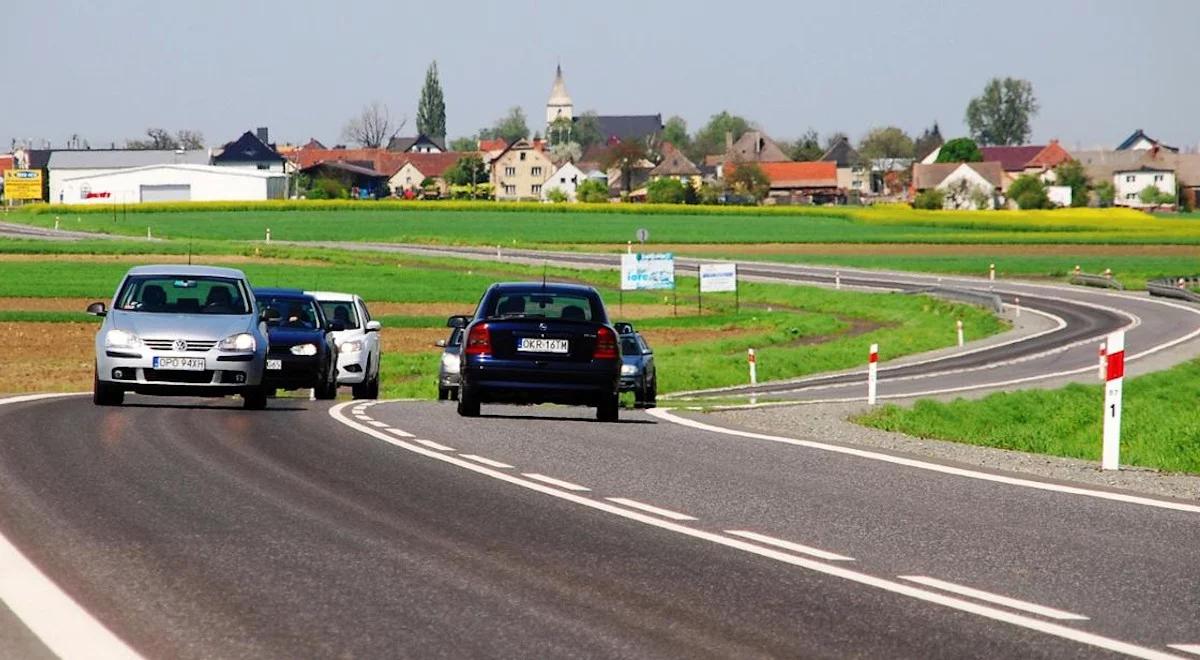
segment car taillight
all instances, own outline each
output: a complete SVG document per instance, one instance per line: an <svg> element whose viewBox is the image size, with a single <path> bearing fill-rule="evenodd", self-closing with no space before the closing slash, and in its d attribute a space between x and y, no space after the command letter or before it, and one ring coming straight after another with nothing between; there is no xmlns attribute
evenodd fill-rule
<svg viewBox="0 0 1200 660"><path fill-rule="evenodd" d="M616 340L613 331L606 327L601 326L598 331L593 355L593 359L618 359Z"/></svg>
<svg viewBox="0 0 1200 660"><path fill-rule="evenodd" d="M472 327L469 332L465 349L466 354L486 356L492 353L489 327L485 322Z"/></svg>

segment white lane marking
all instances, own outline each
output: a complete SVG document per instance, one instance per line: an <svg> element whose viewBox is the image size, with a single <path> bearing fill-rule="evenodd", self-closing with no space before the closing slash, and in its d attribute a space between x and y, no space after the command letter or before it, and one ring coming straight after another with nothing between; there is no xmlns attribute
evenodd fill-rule
<svg viewBox="0 0 1200 660"><path fill-rule="evenodd" d="M810 440L802 440L726 428L674 415L660 408L645 411L656 418L684 426L726 435L776 442L837 453L963 477L1046 491L1077 495L1119 502L1160 508L1191 513L1200 513L1200 506L1130 495L1037 481L988 473L848 447L838 446Z"/></svg>
<svg viewBox="0 0 1200 660"><path fill-rule="evenodd" d="M0 598L8 607L51 652L62 658L83 658L92 657L137 659L142 657L92 616L32 563L0 532ZM36 394L0 399L0 405L5 405L79 394Z"/></svg>
<svg viewBox="0 0 1200 660"><path fill-rule="evenodd" d="M853 558L840 555L815 548L747 531L737 530L726 530L726 533L799 553L813 556L830 561L854 561Z"/></svg>
<svg viewBox="0 0 1200 660"><path fill-rule="evenodd" d="M1170 644L1168 647L1196 655L1200 655L1200 644Z"/></svg>
<svg viewBox="0 0 1200 660"><path fill-rule="evenodd" d="M388 423L377 421L372 420L368 420L367 423L377 428L384 428L388 427Z"/></svg>
<svg viewBox="0 0 1200 660"><path fill-rule="evenodd" d="M587 487L535 473L523 473L522 476L562 488L567 490L581 492L590 491L591 489Z"/></svg>
<svg viewBox="0 0 1200 660"><path fill-rule="evenodd" d="M455 451L455 449L430 440L421 439L417 439L414 441L423 445L439 451ZM394 433L403 437L411 437L411 435L404 432L396 433L398 429L389 429Z"/></svg>
<svg viewBox="0 0 1200 660"><path fill-rule="evenodd" d="M698 518L689 515L657 507L639 502L635 500L624 498L614 498L610 497L605 499L612 502L643 511L676 521L694 521Z"/></svg>
<svg viewBox="0 0 1200 660"><path fill-rule="evenodd" d="M925 576L898 576L902 579L914 582L960 595L1059 620L1088 620L1088 617L988 592Z"/></svg>
<svg viewBox="0 0 1200 660"><path fill-rule="evenodd" d="M1091 646L1150 660L1180 660L1180 656L1114 639L931 591L895 581L775 550L726 536L696 529L640 513L589 497L565 491L463 460L456 456L438 453L392 437L356 422L340 414L343 404L338 404L327 410L331 417L350 428L397 447L514 485L651 526L778 561L801 568L930 603L939 605Z"/></svg>
<svg viewBox="0 0 1200 660"><path fill-rule="evenodd" d="M413 434L407 432L400 429L392 428L388 428L387 430L392 433L398 436L408 438L414 438Z"/></svg>
<svg viewBox="0 0 1200 660"><path fill-rule="evenodd" d="M480 456L471 454L459 454L461 457L496 468L506 469L510 469L514 466L511 465Z"/></svg>
<svg viewBox="0 0 1200 660"><path fill-rule="evenodd" d="M367 415L363 413L356 413L355 412L354 417L359 420L368 421L372 419Z"/></svg>

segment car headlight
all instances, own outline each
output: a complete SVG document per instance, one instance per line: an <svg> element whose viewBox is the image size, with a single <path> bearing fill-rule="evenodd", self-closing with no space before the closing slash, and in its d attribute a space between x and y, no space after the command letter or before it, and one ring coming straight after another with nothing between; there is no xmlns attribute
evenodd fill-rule
<svg viewBox="0 0 1200 660"><path fill-rule="evenodd" d="M253 335L246 333L239 333L228 337L222 340L219 344L219 350L233 352L253 352L256 348L256 341Z"/></svg>
<svg viewBox="0 0 1200 660"><path fill-rule="evenodd" d="M636 365L628 364L623 364L621 368L621 376L635 376L638 372L638 368Z"/></svg>
<svg viewBox="0 0 1200 660"><path fill-rule="evenodd" d="M129 332L117 329L112 329L107 332L105 336L105 348L136 348L141 346L141 340L135 335Z"/></svg>
<svg viewBox="0 0 1200 660"><path fill-rule="evenodd" d="M441 358L441 362L443 370L448 373L458 373L460 369L460 359L458 355L454 354L448 354L444 353Z"/></svg>
<svg viewBox="0 0 1200 660"><path fill-rule="evenodd" d="M293 355L302 356L312 356L317 354L317 345L309 343L307 344L302 344L291 347L290 351Z"/></svg>
<svg viewBox="0 0 1200 660"><path fill-rule="evenodd" d="M349 340L342 342L339 346L340 350L344 352L360 352L363 348L363 344L362 340Z"/></svg>

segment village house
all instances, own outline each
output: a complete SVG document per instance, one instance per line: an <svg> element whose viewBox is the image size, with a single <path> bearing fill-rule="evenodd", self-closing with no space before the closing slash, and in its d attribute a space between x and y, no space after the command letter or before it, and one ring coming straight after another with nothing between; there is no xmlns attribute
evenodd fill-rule
<svg viewBox="0 0 1200 660"><path fill-rule="evenodd" d="M541 193L542 201L548 200L552 190L558 190L565 194L568 200L573 202L577 199L576 192L578 185L587 179L586 173L569 160L562 163L545 181Z"/></svg>
<svg viewBox="0 0 1200 660"><path fill-rule="evenodd" d="M693 187L697 189L701 186L701 173L698 167L673 145L668 142L663 142L660 147L661 160L649 173L650 180L655 180L663 178L675 178L685 185L690 182Z"/></svg>
<svg viewBox="0 0 1200 660"><path fill-rule="evenodd" d="M840 200L841 195L838 187L836 162L767 162L757 163L770 182L766 204L821 204L834 203ZM726 174L732 176L739 164L730 162L725 165Z"/></svg>
<svg viewBox="0 0 1200 660"><path fill-rule="evenodd" d="M1017 178L1026 174L1036 176L1049 184L1055 181L1054 168L1071 159L1071 155L1055 139L1044 145L998 146L984 146L979 148L984 162L999 162L1004 172L1002 190L1007 191L1009 186Z"/></svg>
<svg viewBox="0 0 1200 660"><path fill-rule="evenodd" d="M432 137L421 134L414 137L392 137L385 148L390 152L413 153L442 153L447 151L444 138L438 137Z"/></svg>
<svg viewBox="0 0 1200 660"><path fill-rule="evenodd" d="M528 139L520 139L511 144L492 160L490 164L491 181L497 200L541 199L543 185L555 169L552 162L543 150L544 144L537 145Z"/></svg>
<svg viewBox="0 0 1200 660"><path fill-rule="evenodd" d="M419 152L405 154L400 165L392 173L387 183L395 195L425 191L444 198L449 192L449 184L445 178L445 174L461 157L472 154L456 152ZM431 186L427 187L425 182L429 182Z"/></svg>
<svg viewBox="0 0 1200 660"><path fill-rule="evenodd" d="M1086 174L1093 186L1103 181L1111 181L1116 192L1113 203L1122 206L1141 207L1140 192L1149 184L1172 196L1178 194L1180 203L1195 209L1200 202L1200 154L1187 154L1174 152L1163 148L1138 149L1079 151L1073 155L1083 166Z"/></svg>
<svg viewBox="0 0 1200 660"><path fill-rule="evenodd" d="M1003 166L998 162L992 162L913 164L913 189L917 192L933 189L941 191L945 195L944 207L948 209L978 210L982 208L991 209L998 208L1004 174ZM986 200L980 205L980 199Z"/></svg>
<svg viewBox="0 0 1200 660"><path fill-rule="evenodd" d="M851 146L848 138L842 136L827 150L820 160L836 163L838 187L844 196L856 195L860 196L871 192L871 177L867 165L857 151Z"/></svg>

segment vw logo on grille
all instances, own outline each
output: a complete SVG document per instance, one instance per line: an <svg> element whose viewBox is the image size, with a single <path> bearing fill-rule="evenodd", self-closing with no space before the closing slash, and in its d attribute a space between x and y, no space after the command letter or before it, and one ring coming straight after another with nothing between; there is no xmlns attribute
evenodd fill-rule
<svg viewBox="0 0 1200 660"><path fill-rule="evenodd" d="M179 352L187 351L188 347L187 341L182 339L178 339L173 342L173 347L175 351L181 351Z"/></svg>
<svg viewBox="0 0 1200 660"><path fill-rule="evenodd" d="M548 330L548 327L546 323L540 323L538 328L542 331L544 331Z"/></svg>

